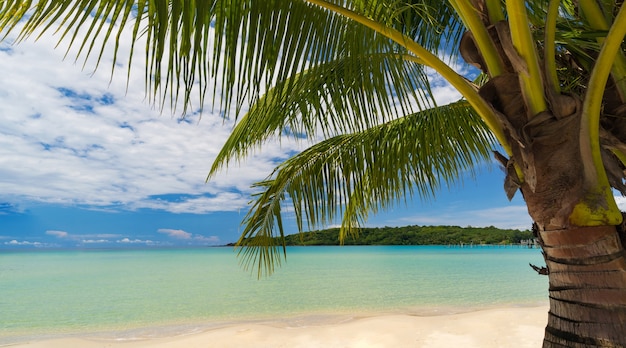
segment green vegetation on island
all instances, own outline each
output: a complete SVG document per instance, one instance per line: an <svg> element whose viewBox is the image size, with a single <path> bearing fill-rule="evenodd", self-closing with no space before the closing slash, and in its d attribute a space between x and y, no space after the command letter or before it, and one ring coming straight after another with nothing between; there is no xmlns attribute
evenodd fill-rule
<svg viewBox="0 0 626 348"><path fill-rule="evenodd" d="M438 245L461 244L517 244L535 238L530 230L523 231L511 229L500 229L492 226L488 227L431 226L418 226L366 228L358 229L358 237L347 236L344 241L344 245ZM339 245L339 228L328 229L289 235L285 237L286 245L292 246L299 245L309 246L316 245Z"/></svg>

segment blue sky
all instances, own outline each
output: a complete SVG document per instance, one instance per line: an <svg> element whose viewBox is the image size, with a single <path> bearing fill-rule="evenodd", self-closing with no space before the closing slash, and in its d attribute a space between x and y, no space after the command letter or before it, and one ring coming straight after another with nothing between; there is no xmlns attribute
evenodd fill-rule
<svg viewBox="0 0 626 348"><path fill-rule="evenodd" d="M116 77L110 79L110 56L104 56L99 70L93 71L93 60L84 64L71 58L63 59L64 47L54 50L55 40L45 36L35 43L31 39L16 46L10 44L11 38L0 44L0 208L0 248L12 248L219 245L235 241L251 194L250 185L268 175L279 160L302 148L302 144L288 141L270 143L243 163L232 167L205 184L205 178L214 159L233 124L220 118L219 111L188 115L183 121L168 109L161 113L148 103L144 94L143 67L140 62L134 66L126 89L126 66L118 64ZM484 226L492 225L504 228L529 228L530 220L520 196L508 203L502 188L503 174L496 164L479 167L477 180L466 178L461 186L442 191L432 202L414 201L370 218L367 226L437 225ZM436 95L442 103L459 99L457 92L433 75ZM129 42L122 42L122 50L128 48ZM288 232L296 232L291 223Z"/></svg>

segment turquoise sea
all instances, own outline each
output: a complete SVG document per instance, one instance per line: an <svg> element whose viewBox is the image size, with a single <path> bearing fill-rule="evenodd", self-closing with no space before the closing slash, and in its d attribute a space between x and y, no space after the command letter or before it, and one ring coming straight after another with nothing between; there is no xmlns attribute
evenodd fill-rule
<svg viewBox="0 0 626 348"><path fill-rule="evenodd" d="M385 313L399 313L431 315L501 306L530 306L547 304L547 277L538 275L527 264L544 265L540 250L516 247L374 246L344 246L340 247L289 247L287 259L272 277L260 279L241 268L235 251L231 248L163 249L121 250L0 251L0 346L27 340L78 335L122 339L163 336L193 332L238 321L279 321L288 325L299 325L314 322L330 322L356 316Z"/></svg>

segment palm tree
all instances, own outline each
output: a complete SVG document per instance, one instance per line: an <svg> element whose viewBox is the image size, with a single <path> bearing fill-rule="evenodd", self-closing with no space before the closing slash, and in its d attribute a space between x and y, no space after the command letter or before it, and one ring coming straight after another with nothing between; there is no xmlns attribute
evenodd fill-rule
<svg viewBox="0 0 626 348"><path fill-rule="evenodd" d="M241 117L213 166L210 175L274 137L316 138L321 140L283 163L260 184L239 242L246 263L268 273L281 258L282 204L292 203L300 230L342 217L342 236L352 233L371 214L409 196L431 197L440 186L453 183L461 174L487 158L498 142L502 151L495 154L506 170L505 192L510 199L519 189L524 198L544 252L549 279L550 311L544 347L626 347L626 237L621 226L623 219L614 199L614 190L625 193L626 141L626 58L625 54L626 14L622 1L596 0L355 0L105 1L0 1L0 28L6 32L21 26L21 38L58 26L61 38L75 42L83 56L109 48L126 31L136 40L146 40L146 89L155 102L181 100L186 109L195 90L203 102L208 93L225 110L235 110ZM450 105L438 106L431 93L430 72L435 72L458 90L464 98ZM460 58L482 72L474 82L453 70Z"/></svg>

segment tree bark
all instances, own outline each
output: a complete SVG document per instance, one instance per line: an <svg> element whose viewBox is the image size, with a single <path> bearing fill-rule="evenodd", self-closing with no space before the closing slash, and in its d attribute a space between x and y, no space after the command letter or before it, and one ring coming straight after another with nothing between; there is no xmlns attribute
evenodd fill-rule
<svg viewBox="0 0 626 348"><path fill-rule="evenodd" d="M550 307L548 323L546 328L543 347L626 347L626 261L623 243L615 226L600 226L598 227L577 227L553 231L539 230L539 237L542 244L547 267L549 271L549 295Z"/></svg>
<svg viewBox="0 0 626 348"><path fill-rule="evenodd" d="M593 151L588 135L589 131L583 115L583 98L575 93L560 94L545 86L544 94L548 103L547 109L537 113L528 105L527 92L520 83L520 77L529 73L512 42L508 22L498 22L491 26L485 21L504 66L504 73L492 77L479 90L480 96L494 108L510 147L509 158L497 156L506 169L505 189L510 199L518 188L523 194L530 215L539 227L538 236L543 247L549 279L550 312L544 340L544 347L626 347L626 261L624 247L626 235L615 226L580 227L575 225L609 224L617 220L609 216L611 193L600 178L603 173L590 166L594 162ZM623 164L606 148L622 143L625 121L615 115L622 115L622 101L619 95L609 94L605 96L605 112L602 126L611 131L603 131L602 142L605 147L600 149L606 172L613 187L623 192ZM487 73L482 53L469 32L461 42L460 51L464 59ZM484 1L472 3L484 15Z"/></svg>

